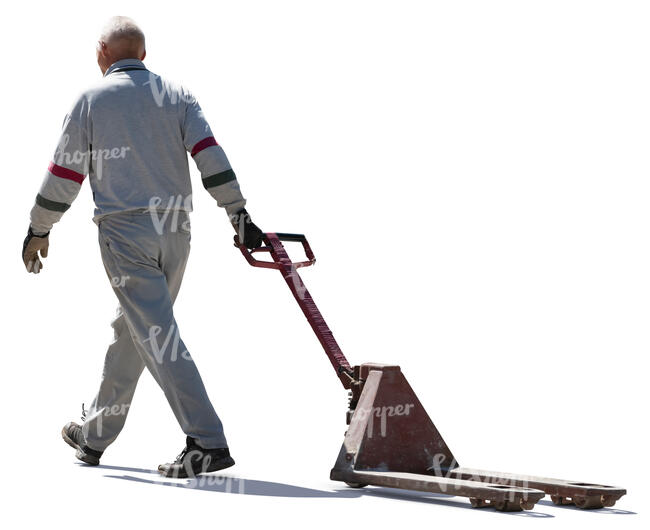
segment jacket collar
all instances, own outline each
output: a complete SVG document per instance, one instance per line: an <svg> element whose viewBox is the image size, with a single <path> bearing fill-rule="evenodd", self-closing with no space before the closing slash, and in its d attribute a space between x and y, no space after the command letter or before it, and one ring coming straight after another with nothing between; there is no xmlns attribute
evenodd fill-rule
<svg viewBox="0 0 650 530"><path fill-rule="evenodd" d="M133 58L131 59L124 59L117 61L110 66L105 72L104 77L105 77L117 70L120 70L128 68L131 69L135 69L146 70L144 63L137 59Z"/></svg>

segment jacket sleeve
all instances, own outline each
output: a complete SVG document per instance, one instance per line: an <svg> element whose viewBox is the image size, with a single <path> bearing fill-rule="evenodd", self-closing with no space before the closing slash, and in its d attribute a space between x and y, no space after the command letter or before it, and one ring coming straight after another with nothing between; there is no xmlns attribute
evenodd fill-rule
<svg viewBox="0 0 650 530"><path fill-rule="evenodd" d="M34 233L39 234L49 232L54 223L58 222L77 196L83 181L88 172L90 151L88 136L88 105L85 97L81 96L67 115L64 120L62 133L52 161L50 163L30 214L31 226Z"/></svg>
<svg viewBox="0 0 650 530"><path fill-rule="evenodd" d="M218 206L225 209L230 218L245 206L246 201L242 195L239 184L227 158L221 146L217 143L198 103L194 97L188 95L185 99L186 103L184 119L182 129L185 148L191 155L201 174L203 186L217 202Z"/></svg>

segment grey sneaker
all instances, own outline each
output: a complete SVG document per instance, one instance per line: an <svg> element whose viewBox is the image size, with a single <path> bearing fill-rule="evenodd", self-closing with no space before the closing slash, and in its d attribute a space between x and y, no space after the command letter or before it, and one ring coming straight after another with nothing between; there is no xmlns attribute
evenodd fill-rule
<svg viewBox="0 0 650 530"><path fill-rule="evenodd" d="M82 431L82 427L74 422L68 422L63 428L61 433L64 441L76 450L76 458L90 465L98 465L103 452L91 449L85 445L85 440Z"/></svg>

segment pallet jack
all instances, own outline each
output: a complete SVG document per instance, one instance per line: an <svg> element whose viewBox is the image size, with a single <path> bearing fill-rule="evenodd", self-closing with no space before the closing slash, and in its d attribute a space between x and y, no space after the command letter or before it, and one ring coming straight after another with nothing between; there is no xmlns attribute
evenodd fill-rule
<svg viewBox="0 0 650 530"><path fill-rule="evenodd" d="M315 256L304 234L264 233L264 246L249 251L235 235L235 243L249 264L255 267L279 270L320 342L344 388L349 391L349 407L346 418L348 426L341 449L330 474L331 480L342 481L354 489L372 485L467 497L474 508L491 507L500 511L531 510L547 493L555 505L571 504L584 509L610 507L627 492L624 488L574 481L487 471L461 467L438 431L398 366L373 363L351 366L344 355L298 273L298 269L315 264ZM282 241L301 243L307 258L303 262L291 262ZM253 254L268 252L273 261L257 260Z"/></svg>

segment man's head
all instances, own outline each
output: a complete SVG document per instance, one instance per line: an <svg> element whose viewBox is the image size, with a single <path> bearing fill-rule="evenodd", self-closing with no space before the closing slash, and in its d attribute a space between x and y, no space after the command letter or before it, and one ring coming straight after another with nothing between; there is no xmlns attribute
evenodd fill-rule
<svg viewBox="0 0 650 530"><path fill-rule="evenodd" d="M114 62L124 59L136 59L143 60L146 54L145 45L145 38L143 32L132 19L122 16L115 16L110 19L105 26L100 36L97 46L97 61L103 75Z"/></svg>

